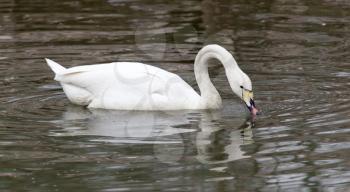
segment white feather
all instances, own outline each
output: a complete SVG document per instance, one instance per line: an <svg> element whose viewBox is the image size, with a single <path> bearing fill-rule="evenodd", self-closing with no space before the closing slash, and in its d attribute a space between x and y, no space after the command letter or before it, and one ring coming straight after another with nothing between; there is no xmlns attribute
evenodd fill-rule
<svg viewBox="0 0 350 192"><path fill-rule="evenodd" d="M246 83L242 77L242 73L231 54L223 48L217 45L208 45L201 50L196 57L195 66L195 72L197 81L202 94L201 96L189 85L177 75L153 66L135 62L117 62L105 64L99 64L74 67L67 69L49 59L45 60L56 75L54 79L60 82L66 95L71 102L80 105L86 105L92 108L117 109L120 110L168 110L191 109L221 108L221 100L220 96L211 82L207 70L207 60L211 58L215 58L221 61L224 65L232 90L238 95L236 86L239 87L239 83Z"/></svg>

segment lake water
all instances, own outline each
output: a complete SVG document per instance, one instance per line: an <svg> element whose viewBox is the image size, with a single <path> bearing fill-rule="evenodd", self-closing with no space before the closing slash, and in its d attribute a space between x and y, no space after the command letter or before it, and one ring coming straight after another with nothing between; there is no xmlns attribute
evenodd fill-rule
<svg viewBox="0 0 350 192"><path fill-rule="evenodd" d="M1 0L0 8L0 191L99 191L104 192L125 191L304 191L350 192L350 2L346 0L272 0L256 1L221 0L215 1L121 0ZM225 101L224 109L215 111L181 111L139 112L92 110L70 104L50 71L43 58L50 58L67 67L88 64L116 61L137 61L151 64L178 74L197 90L193 72L193 61L198 51L204 44L215 43L222 45L232 53L241 67L252 78L257 106L264 112L254 120L250 119L244 105L231 93L222 66L216 62L211 63L210 74Z"/></svg>

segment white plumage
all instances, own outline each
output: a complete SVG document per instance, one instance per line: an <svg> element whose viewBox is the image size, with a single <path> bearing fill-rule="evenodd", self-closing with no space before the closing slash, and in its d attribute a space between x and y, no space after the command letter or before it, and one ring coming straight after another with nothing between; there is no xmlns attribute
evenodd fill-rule
<svg viewBox="0 0 350 192"><path fill-rule="evenodd" d="M46 59L46 61L50 67L55 73L55 80L61 84L65 93L70 101L75 104L87 106L91 108L96 108L126 110L168 110L191 109L216 109L221 107L221 97L211 82L209 78L207 61L212 58L216 58L223 63L232 91L242 98L243 91L252 89L251 82L249 78L245 73L241 71L231 54L223 48L217 45L208 45L201 49L196 58L194 68L197 81L200 89L201 96L187 83L177 75L153 66L135 62L115 62L107 64L100 64L80 66L74 67L67 69L52 60ZM247 105L251 102L246 101Z"/></svg>

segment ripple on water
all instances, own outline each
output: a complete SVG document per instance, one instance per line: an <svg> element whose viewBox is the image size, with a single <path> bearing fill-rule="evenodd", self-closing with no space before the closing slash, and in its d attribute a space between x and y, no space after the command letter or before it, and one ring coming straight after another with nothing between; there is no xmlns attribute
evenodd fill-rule
<svg viewBox="0 0 350 192"><path fill-rule="evenodd" d="M316 4L302 1L265 1L254 4L241 1L234 4L222 1L143 1L137 0L77 1L21 1L5 0L0 6L1 13L0 18L0 131L1 191L21 191L30 189L34 191L60 191L78 189L85 191L148 191L162 190L185 191L305 191L315 190L332 191L346 191L349 187L349 114L350 107L349 92L348 52L349 0L325 1ZM248 73L253 82L256 102L264 113L255 120L255 127L242 115L243 105L234 100L223 70L219 70L217 66L209 67L215 84L224 97L232 101L220 114L211 111L170 113L150 113L96 112L69 104L59 85L52 82L53 75L42 58L51 58L68 67L84 64L118 61L137 61L150 63L180 75L192 85L196 86L193 70L193 60L202 44L219 43L233 53L243 71Z"/></svg>
<svg viewBox="0 0 350 192"><path fill-rule="evenodd" d="M269 142L263 145L258 153L259 154L272 154L285 153L289 153L294 152L301 151L307 148L307 146L305 146L299 141L287 141L283 142Z"/></svg>
<svg viewBox="0 0 350 192"><path fill-rule="evenodd" d="M324 153L335 152L341 150L349 149L350 147L350 142L335 142L331 143L318 143L318 147L316 148L315 152L320 153Z"/></svg>
<svg viewBox="0 0 350 192"><path fill-rule="evenodd" d="M255 138L256 137L263 139L280 138L286 137L290 134L287 133L292 129L286 126L282 126L274 127L270 126L272 127L263 127L259 128L259 131L255 134Z"/></svg>

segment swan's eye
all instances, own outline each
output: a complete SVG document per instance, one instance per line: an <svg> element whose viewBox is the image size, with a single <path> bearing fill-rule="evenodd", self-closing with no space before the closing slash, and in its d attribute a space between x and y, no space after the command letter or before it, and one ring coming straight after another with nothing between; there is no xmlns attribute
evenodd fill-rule
<svg viewBox="0 0 350 192"><path fill-rule="evenodd" d="M239 87L243 89L243 86L242 85Z"/></svg>

